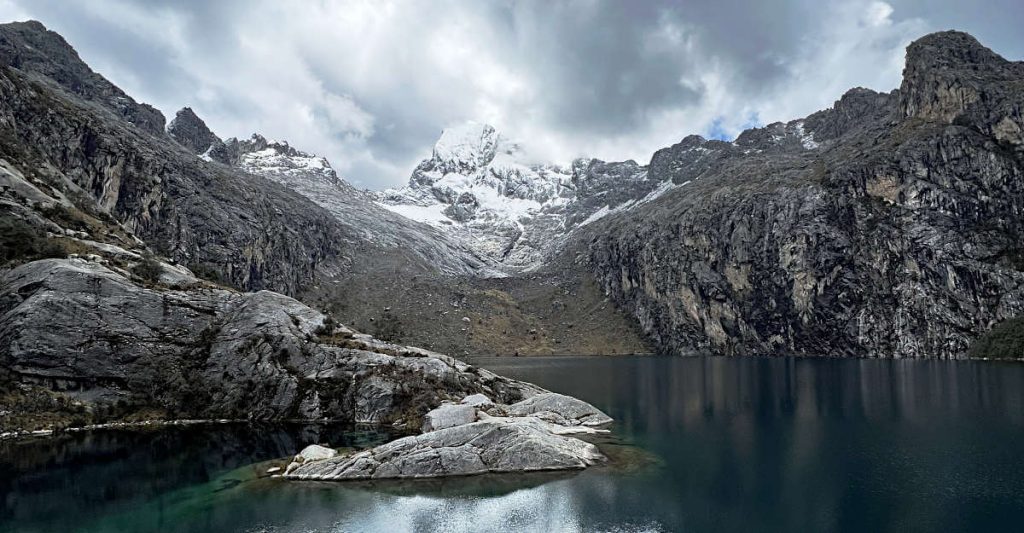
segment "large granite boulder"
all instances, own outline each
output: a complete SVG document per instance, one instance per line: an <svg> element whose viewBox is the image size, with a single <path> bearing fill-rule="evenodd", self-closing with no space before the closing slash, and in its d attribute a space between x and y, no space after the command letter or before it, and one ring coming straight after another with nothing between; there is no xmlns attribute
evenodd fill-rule
<svg viewBox="0 0 1024 533"><path fill-rule="evenodd" d="M428 412L425 416L422 431L427 432L471 423L477 420L477 411L475 407L471 405L457 404L445 404Z"/></svg>
<svg viewBox="0 0 1024 533"><path fill-rule="evenodd" d="M496 473L581 469L606 460L597 447L574 436L603 432L591 426L612 422L611 418L584 401L560 394L539 393L540 401L531 403L521 402L511 405L496 404L483 394L469 395L458 404L445 404L427 413L421 435L405 437L377 447L348 455L315 460L296 458L287 468L285 478L301 480L354 480L400 478L424 478Z"/></svg>
<svg viewBox="0 0 1024 533"><path fill-rule="evenodd" d="M601 426L612 422L612 418L588 403L573 397L555 393L547 392L532 396L518 403L508 406L507 411L510 416L522 417L532 415L563 426Z"/></svg>
<svg viewBox="0 0 1024 533"><path fill-rule="evenodd" d="M344 480L435 477L491 473L581 469L605 460L596 446L574 437L558 434L550 428L550 424L533 417L513 418L493 418L399 439L375 448L344 457L290 465L285 477L302 480Z"/></svg>

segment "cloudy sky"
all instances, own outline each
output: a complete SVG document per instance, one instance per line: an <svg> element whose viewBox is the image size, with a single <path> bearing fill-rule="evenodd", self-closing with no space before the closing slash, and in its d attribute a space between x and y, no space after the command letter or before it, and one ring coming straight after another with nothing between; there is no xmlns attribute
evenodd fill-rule
<svg viewBox="0 0 1024 533"><path fill-rule="evenodd" d="M930 31L953 28L968 31L997 52L1012 59L1024 59L1024 2L1013 0L979 2L907 0L823 0L569 1L411 1L137 0L0 0L0 20L37 19L69 40L87 63L138 99L155 105L170 117L180 107L190 105L221 137L246 136L256 131L328 157L343 176L363 187L380 188L403 184L445 126L469 120L491 123L506 135L526 141L538 158L562 161L584 154L611 160L632 158L646 164L653 151L692 133L730 139L746 127L799 117L828 106L849 87L860 86L886 91L898 86L905 44Z"/></svg>

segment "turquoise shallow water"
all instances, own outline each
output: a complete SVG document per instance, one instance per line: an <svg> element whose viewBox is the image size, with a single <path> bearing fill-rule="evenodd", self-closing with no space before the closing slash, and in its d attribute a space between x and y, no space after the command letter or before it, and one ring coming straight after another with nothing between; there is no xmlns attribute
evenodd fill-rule
<svg viewBox="0 0 1024 533"><path fill-rule="evenodd" d="M431 483L360 485L285 482L258 477L268 466L251 464L290 454L312 441L361 447L385 440L389 435L334 426L243 425L170 428L152 431L98 431L50 439L0 442L0 531L1019 531L1024 517L1024 365L988 362L623 357L619 358L479 358L473 363L590 401L616 418L615 438L642 451L643 467L604 469L558 475L467 478Z"/></svg>

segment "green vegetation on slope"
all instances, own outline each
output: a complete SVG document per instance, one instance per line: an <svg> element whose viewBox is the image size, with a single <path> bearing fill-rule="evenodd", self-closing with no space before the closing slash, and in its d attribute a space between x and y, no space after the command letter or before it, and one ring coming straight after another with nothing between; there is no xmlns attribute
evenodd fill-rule
<svg viewBox="0 0 1024 533"><path fill-rule="evenodd" d="M57 243L50 240L38 229L17 218L2 215L0 219L0 263L5 264L12 262L19 263L37 259L52 257L63 257L65 253L64 249Z"/></svg>
<svg viewBox="0 0 1024 533"><path fill-rule="evenodd" d="M1024 315L1000 323L987 333L977 339L971 347L969 355L973 358L1016 359L1024 358Z"/></svg>

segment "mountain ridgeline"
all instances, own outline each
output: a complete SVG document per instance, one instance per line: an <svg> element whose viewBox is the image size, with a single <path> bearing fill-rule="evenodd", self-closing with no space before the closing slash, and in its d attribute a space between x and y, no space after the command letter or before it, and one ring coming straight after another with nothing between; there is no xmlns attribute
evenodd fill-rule
<svg viewBox="0 0 1024 533"><path fill-rule="evenodd" d="M692 182L650 203L645 210L606 218L577 238L576 246L615 302L635 317L660 348L667 351L701 350L721 354L799 354L819 356L928 357L962 358L974 338L995 324L1021 314L1024 303L1024 114L1024 63L1006 61L963 32L945 32L925 36L909 46L901 88L885 94L862 89L850 90L832 108L793 122L746 131L732 144L693 138L654 154L649 170L652 179Z"/></svg>
<svg viewBox="0 0 1024 533"><path fill-rule="evenodd" d="M386 340L457 354L576 354L648 352L847 357L966 357L975 339L1024 311L1024 64L1003 59L965 33L933 33L909 45L902 86L888 93L852 88L830 108L800 119L744 131L733 143L690 136L656 153L648 164L581 159L565 164L544 163L488 125L471 123L447 129L404 187L378 193L352 187L321 157L263 136L221 139L187 106L168 123L157 109L137 102L88 67L63 38L36 22L0 24L0 214L4 227L28 237L4 241L0 336L0 360L13 378L51 386L139 391L131 379L99 363L106 349L141 357L145 385L180 403L182 363L204 378L221 411L191 414L236 416L244 402L258 402L271 417L326 412L351 418L399 419L421 390L404 390L391 379L376 389L337 389L337 383L370 363L344 350L394 353L397 345L337 336L336 321ZM39 307L68 291L79 296L93 286L105 312L86 332L74 325L74 308ZM144 329L105 321L130 321L131 298L166 302L165 318L146 315ZM465 368L446 360L461 392L487 388ZM226 374L219 394L216 382L235 357L267 366L257 373ZM69 361L66 342L42 333L53 330L73 340L85 357ZM240 397L247 381L291 383L254 389L257 399ZM270 339L259 336L263 315L276 317ZM264 289L297 298L260 297L239 295ZM240 322L253 340L238 342L231 332ZM232 306L259 309L254 318L231 311ZM158 377L163 367L174 368L174 379ZM138 405L169 404L146 396Z"/></svg>

